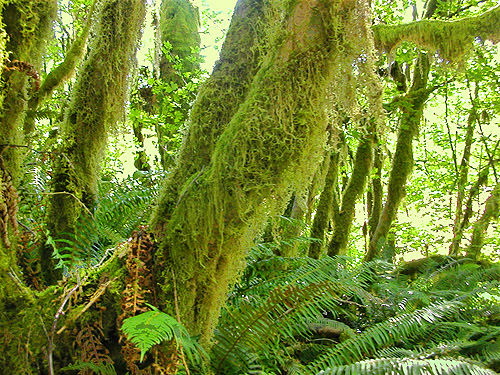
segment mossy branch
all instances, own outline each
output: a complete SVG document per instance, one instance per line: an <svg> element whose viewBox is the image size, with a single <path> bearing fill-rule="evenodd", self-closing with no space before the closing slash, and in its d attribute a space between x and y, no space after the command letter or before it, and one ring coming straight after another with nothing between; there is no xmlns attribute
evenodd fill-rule
<svg viewBox="0 0 500 375"><path fill-rule="evenodd" d="M425 49L432 51L437 51L443 59L456 62L460 60L472 46L474 39L478 38L496 43L500 40L500 6L497 6L477 17L469 17L454 21L432 20L427 19L399 25L374 25L373 29L376 46L380 50L392 51L404 41L412 42Z"/></svg>
<svg viewBox="0 0 500 375"><path fill-rule="evenodd" d="M36 95L32 97L29 103L30 110L34 110L48 98L56 88L72 76L78 63L81 59L84 53L92 23L92 15L94 12L96 1L94 0L88 15L84 28L72 44L63 62L49 72Z"/></svg>

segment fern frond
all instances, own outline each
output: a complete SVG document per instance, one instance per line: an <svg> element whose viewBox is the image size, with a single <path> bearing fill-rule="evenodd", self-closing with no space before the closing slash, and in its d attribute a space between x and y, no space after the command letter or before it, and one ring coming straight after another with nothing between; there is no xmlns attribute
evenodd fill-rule
<svg viewBox="0 0 500 375"><path fill-rule="evenodd" d="M141 351L140 361L142 361L147 351L155 345L159 344L164 341L169 341L174 339L177 346L182 345L184 351L191 361L196 362L200 357L198 344L189 335L186 329L173 317L155 308L151 311L148 311L138 315L125 319L121 328L131 342L135 344Z"/></svg>
<svg viewBox="0 0 500 375"><path fill-rule="evenodd" d="M330 367L340 366L362 360L364 358L374 355L378 350L395 344L424 330L425 327L447 319L463 305L456 302L448 302L439 305L435 305L410 313L400 315L383 322L377 324L369 328L358 336L342 342L329 350L316 361L307 367L313 372L318 372L322 369Z"/></svg>
<svg viewBox="0 0 500 375"><path fill-rule="evenodd" d="M216 373L221 373L222 368L228 366L243 369L248 366L251 354L257 352L266 353L269 345L278 336L290 338L308 331L309 327L308 322L316 320L325 311L337 314L344 311L340 305L342 300L339 295L352 294L350 290L340 283L329 281L324 281L320 283L305 285L298 283L275 288L264 302L254 304L248 303L241 303L238 310L234 309L229 310L221 319L215 338L217 343L213 348L211 353L212 365Z"/></svg>
<svg viewBox="0 0 500 375"><path fill-rule="evenodd" d="M388 374L401 375L474 375L492 375L497 374L490 370L468 362L461 361L454 359L411 359L397 360L392 358L390 359L381 359L369 360L358 362L348 365L339 366L320 371L314 374L321 375L384 375Z"/></svg>

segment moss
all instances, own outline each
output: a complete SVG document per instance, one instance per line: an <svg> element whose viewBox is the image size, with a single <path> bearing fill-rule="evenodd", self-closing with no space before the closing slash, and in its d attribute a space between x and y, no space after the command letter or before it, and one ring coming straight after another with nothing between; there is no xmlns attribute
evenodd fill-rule
<svg viewBox="0 0 500 375"><path fill-rule="evenodd" d="M167 179L160 195L159 201L152 218L152 227L156 229L159 238L162 234L162 228L168 220L178 201L180 192L189 184L188 180L194 178L209 164L217 139L227 126L232 117L245 97L261 61L265 47L255 47L264 39L265 33L263 19L267 11L268 3L264 0L248 0L237 4L221 53L220 58L216 63L212 75L201 87L196 101L193 106L177 162Z"/></svg>
<svg viewBox="0 0 500 375"><path fill-rule="evenodd" d="M88 56L79 73L62 126L63 140L59 158L54 169L52 188L54 194L50 196L47 214L47 225L52 235L57 238L61 236L63 232L70 233L74 232L74 223L86 208L92 210L95 205L101 162L105 154L108 134L113 129L124 110L124 106L130 69L133 63L135 51L145 10L143 0L107 0L102 3L90 46Z"/></svg>
<svg viewBox="0 0 500 375"><path fill-rule="evenodd" d="M5 24L5 31L7 38L3 57L8 57L12 63L16 60L32 65L34 70L39 70L43 50L54 18L57 5L57 0L13 0L4 2L2 10L2 17ZM15 145L23 144L23 137L21 129L28 99L33 94L29 84L29 77L23 72L13 69L3 69L2 74L2 85L3 108L0 126L0 144ZM9 147L3 153L3 157L6 164L6 170L11 176L16 187L19 179L19 170L22 157L19 148Z"/></svg>
<svg viewBox="0 0 500 375"><path fill-rule="evenodd" d="M167 42L171 44L172 48L171 52L173 56L177 56L183 60L192 56L192 51L200 48L201 39L199 34L200 22L199 9L188 0L163 0L160 12L160 34L162 43ZM161 77L165 78L171 74L171 68L166 57L162 56L160 63L160 71ZM199 62L195 60L192 64L186 63L184 69L189 72L199 68Z"/></svg>
<svg viewBox="0 0 500 375"><path fill-rule="evenodd" d="M392 26L384 25L377 25L373 27L377 47L382 50L391 51L404 41L410 41L415 43L419 46L432 52L437 51L443 59L455 62L461 62L473 46L474 38L479 38L482 40L489 40L496 44L500 39L500 6L496 7L485 13L479 16L467 18L455 21L427 20L428 19L401 25Z"/></svg>
<svg viewBox="0 0 500 375"><path fill-rule="evenodd" d="M166 226L166 236L162 242L158 261L159 267L168 269L163 275L163 292L167 301L173 301L173 291L168 282L170 269L176 270L177 292L182 322L195 334L200 334L205 344L209 341L230 285L234 282L243 266L246 253L255 237L265 223L267 217L283 210L292 192L308 184L322 156L326 137L326 91L337 62L335 58L341 52L346 29L339 30L346 17L356 23L348 26L353 28L368 20L358 17L366 5L363 1L360 9L355 9L356 4L350 1L341 2L298 2L283 25L272 24L272 28L280 28L282 35L276 34L276 49L266 57L254 78L246 98L216 141L209 163L190 183L185 185L185 191ZM204 141L188 145L196 151Z"/></svg>

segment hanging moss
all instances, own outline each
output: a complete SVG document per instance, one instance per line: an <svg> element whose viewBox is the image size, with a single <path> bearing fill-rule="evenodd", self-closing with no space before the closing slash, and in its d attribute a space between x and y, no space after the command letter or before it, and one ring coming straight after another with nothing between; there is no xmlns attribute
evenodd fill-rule
<svg viewBox="0 0 500 375"><path fill-rule="evenodd" d="M391 51L404 41L408 41L413 42L419 46L432 52L437 51L443 59L455 62L460 62L472 48L474 39L489 40L494 43L500 42L500 5L485 13L479 16L473 17L468 17L457 21L425 20L395 26L383 25L377 25L373 27L377 48L381 50Z"/></svg>
<svg viewBox="0 0 500 375"><path fill-rule="evenodd" d="M101 162L105 154L108 134L115 126L120 116L123 112L130 70L134 57L145 9L144 0L107 0L102 2L89 50L88 56L79 73L62 126L63 139L59 158L54 168L52 183L52 194L49 198L46 220L48 229L53 237L60 238L65 233L72 233L76 222L80 215L87 210L92 210L95 205ZM41 259L50 258L50 254L43 254Z"/></svg>
<svg viewBox="0 0 500 375"><path fill-rule="evenodd" d="M195 334L200 334L205 343L209 341L229 288L242 268L245 255L256 235L265 223L267 217L283 210L292 192L307 184L321 158L326 137L326 115L325 109L326 89L331 79L336 57L345 50L345 36L348 30L367 22L366 2L300 1L294 4L283 25L269 25L280 30L275 41L277 49L265 59L254 79L245 100L217 140L210 163L186 185L171 218L166 225L166 235L162 243L157 265L162 269L166 268L161 278L166 301L174 301L169 275L170 269L176 272L178 301L182 322ZM346 26L345 19L356 21ZM198 151L196 142L190 146Z"/></svg>
<svg viewBox="0 0 500 375"><path fill-rule="evenodd" d="M183 187L189 186L188 180L195 178L202 170L208 166L217 139L223 131L245 97L254 76L259 66L265 48L256 46L265 39L264 18L269 5L267 0L238 1L219 59L216 63L213 72L208 80L201 87L196 101L191 110L189 121L177 161L162 190L159 201L152 218L152 226L157 229L158 236L162 235L162 228L166 223L179 199Z"/></svg>

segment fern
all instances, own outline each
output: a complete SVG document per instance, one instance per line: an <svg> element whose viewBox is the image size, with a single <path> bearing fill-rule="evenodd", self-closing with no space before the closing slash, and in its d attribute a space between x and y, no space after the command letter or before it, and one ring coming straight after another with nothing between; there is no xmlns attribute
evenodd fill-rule
<svg viewBox="0 0 500 375"><path fill-rule="evenodd" d="M353 291L350 287L333 281L323 281L306 285L298 283L275 288L266 300L257 304L247 303L241 303L238 310L230 310L222 317L215 338L217 342L211 352L212 365L216 373L221 373L224 367L237 368L243 369L247 367L255 352L267 353L272 342L280 335L286 338L292 338L296 335L303 335L311 329L308 322L317 320L325 310L333 314L345 313L344 308L340 306L343 301L340 296L352 295Z"/></svg>
<svg viewBox="0 0 500 375"><path fill-rule="evenodd" d="M471 363L452 359L410 359L398 360L392 359L379 359L362 361L347 365L334 367L314 373L320 375L383 375L387 374L402 375L463 375L493 375L497 373Z"/></svg>
<svg viewBox="0 0 500 375"><path fill-rule="evenodd" d="M153 310L125 319L121 328L131 342L135 344L141 351L140 361L142 361L147 351L155 345L159 344L164 341L174 340L177 346L181 345L184 352L193 363L199 361L202 352L197 342L190 337L187 331L176 319L152 306L149 305Z"/></svg>

